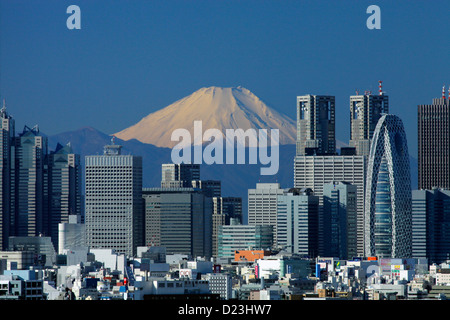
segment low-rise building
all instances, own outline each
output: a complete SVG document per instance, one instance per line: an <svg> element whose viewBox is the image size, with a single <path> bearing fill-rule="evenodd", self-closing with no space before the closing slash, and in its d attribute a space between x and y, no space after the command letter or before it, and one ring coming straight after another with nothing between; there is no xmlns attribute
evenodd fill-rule
<svg viewBox="0 0 450 320"><path fill-rule="evenodd" d="M222 300L228 300L232 298L232 278L230 274L214 273L216 274L208 274L205 279L207 280L209 284L209 288L212 294L218 294Z"/></svg>
<svg viewBox="0 0 450 320"><path fill-rule="evenodd" d="M37 273L33 270L5 270L4 275L0 275L0 299L13 300L44 300L43 280L37 278Z"/></svg>

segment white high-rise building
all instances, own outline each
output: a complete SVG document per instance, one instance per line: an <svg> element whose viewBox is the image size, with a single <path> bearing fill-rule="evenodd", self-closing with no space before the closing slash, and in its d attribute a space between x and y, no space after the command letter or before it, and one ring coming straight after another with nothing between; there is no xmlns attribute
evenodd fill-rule
<svg viewBox="0 0 450 320"><path fill-rule="evenodd" d="M348 244L357 247L357 256L364 256L364 196L367 160L367 156L343 155L318 156L312 155L310 156L296 156L294 163L294 188L309 188L314 191L314 195L319 197L319 254L323 255L326 244L322 228L324 224L322 220L323 218L323 188L325 184L335 181L344 181L356 186L357 190L356 244Z"/></svg>
<svg viewBox="0 0 450 320"><path fill-rule="evenodd" d="M248 189L248 225L269 225L273 227L274 237L274 244L276 244L277 209L277 197L284 194L285 190L281 188L279 183L257 183L255 189Z"/></svg>
<svg viewBox="0 0 450 320"><path fill-rule="evenodd" d="M92 248L114 249L116 252L131 255L135 254L137 246L143 245L143 228L144 224L142 202L142 160L141 156L121 155L121 146L113 144L105 146L104 155L86 156L85 161L86 170L85 215L86 245Z"/></svg>

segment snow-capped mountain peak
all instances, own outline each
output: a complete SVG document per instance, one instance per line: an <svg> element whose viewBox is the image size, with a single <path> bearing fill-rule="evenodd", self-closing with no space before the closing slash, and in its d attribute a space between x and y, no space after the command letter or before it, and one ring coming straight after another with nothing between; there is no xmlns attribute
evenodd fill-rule
<svg viewBox="0 0 450 320"><path fill-rule="evenodd" d="M225 135L226 129L279 129L279 144L295 144L296 134L296 126L295 121L268 106L249 90L240 86L236 87L217 87L213 86L202 88L162 109L152 113L142 119L137 123L115 134L119 138L123 140L136 139L144 143L152 144L161 147L167 147L171 148L179 142L171 141L172 132L177 129L187 129L193 138L194 121L201 121L203 132L208 129L218 129Z"/></svg>

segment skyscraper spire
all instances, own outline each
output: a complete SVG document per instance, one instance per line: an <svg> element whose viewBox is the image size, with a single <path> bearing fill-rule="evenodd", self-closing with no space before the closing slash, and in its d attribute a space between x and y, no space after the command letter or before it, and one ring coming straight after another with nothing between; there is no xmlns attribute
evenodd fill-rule
<svg viewBox="0 0 450 320"><path fill-rule="evenodd" d="M3 102L1 110L2 114L5 114L6 110L6 102L4 98L3 101Z"/></svg>

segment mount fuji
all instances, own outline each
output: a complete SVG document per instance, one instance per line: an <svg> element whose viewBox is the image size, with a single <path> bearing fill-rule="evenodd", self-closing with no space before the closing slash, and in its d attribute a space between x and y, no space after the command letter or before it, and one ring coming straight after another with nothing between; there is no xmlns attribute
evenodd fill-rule
<svg viewBox="0 0 450 320"><path fill-rule="evenodd" d="M295 144L296 138L296 124L294 120L268 106L248 89L239 87L212 87L202 88L162 109L148 115L135 124L115 134L115 136L123 140L135 139L142 142L160 147L173 148L177 143L171 140L171 135L173 131L180 128L188 130L193 137L193 121L201 121L203 130L212 129L219 129L224 135L226 129L240 129L244 130L251 129L279 129L279 143L283 145L288 144Z"/></svg>

